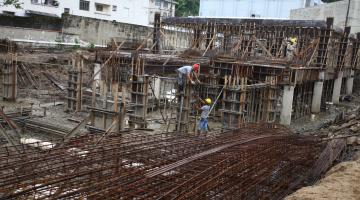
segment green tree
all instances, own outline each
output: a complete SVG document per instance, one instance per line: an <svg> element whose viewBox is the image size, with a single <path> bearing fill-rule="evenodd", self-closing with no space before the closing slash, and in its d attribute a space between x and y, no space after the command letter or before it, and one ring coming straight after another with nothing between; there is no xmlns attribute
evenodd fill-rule
<svg viewBox="0 0 360 200"><path fill-rule="evenodd" d="M15 8L20 9L22 4L23 3L19 2L19 0L4 0L1 4L0 2L0 7L4 6L8 6L13 5Z"/></svg>
<svg viewBox="0 0 360 200"><path fill-rule="evenodd" d="M197 16L198 15L199 9L199 4L200 4L199 0L178 0L178 5L176 6L176 10L175 15L178 17Z"/></svg>

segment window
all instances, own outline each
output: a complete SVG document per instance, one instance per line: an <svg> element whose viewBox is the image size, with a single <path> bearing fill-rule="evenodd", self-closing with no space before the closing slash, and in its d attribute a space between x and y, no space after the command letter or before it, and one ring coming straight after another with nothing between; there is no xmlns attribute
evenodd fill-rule
<svg viewBox="0 0 360 200"><path fill-rule="evenodd" d="M115 5L112 6L112 11L116 12L117 10L117 6Z"/></svg>
<svg viewBox="0 0 360 200"><path fill-rule="evenodd" d="M14 16L15 14L15 12L7 11L3 11L3 14L10 16Z"/></svg>
<svg viewBox="0 0 360 200"><path fill-rule="evenodd" d="M103 12L104 8L103 5L99 4L95 4L96 10L96 11Z"/></svg>
<svg viewBox="0 0 360 200"><path fill-rule="evenodd" d="M164 1L163 7L166 8L168 8L168 2L166 1Z"/></svg>
<svg viewBox="0 0 360 200"><path fill-rule="evenodd" d="M81 0L80 1L79 9L82 10L89 11L89 7L90 3L89 1Z"/></svg>
<svg viewBox="0 0 360 200"><path fill-rule="evenodd" d="M34 4L42 5L47 6L52 6L57 7L59 6L59 2L56 0L31 0L31 3Z"/></svg>
<svg viewBox="0 0 360 200"><path fill-rule="evenodd" d="M161 0L155 0L155 6L161 6Z"/></svg>
<svg viewBox="0 0 360 200"><path fill-rule="evenodd" d="M129 17L130 15L130 8L126 7L124 7L124 10L122 16L125 17Z"/></svg>
<svg viewBox="0 0 360 200"><path fill-rule="evenodd" d="M111 14L112 6L107 4L105 4L95 3L95 11L99 13L97 14L104 14L109 15Z"/></svg>
<svg viewBox="0 0 360 200"><path fill-rule="evenodd" d="M70 8L64 8L64 12L65 14L69 14L70 12Z"/></svg>

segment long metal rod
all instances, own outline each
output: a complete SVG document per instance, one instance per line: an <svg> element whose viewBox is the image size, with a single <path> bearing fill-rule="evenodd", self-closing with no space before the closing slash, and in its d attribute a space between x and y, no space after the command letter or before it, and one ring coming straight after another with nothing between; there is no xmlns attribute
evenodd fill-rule
<svg viewBox="0 0 360 200"><path fill-rule="evenodd" d="M347 27L348 26L349 16L351 1L352 0L348 0L348 4L347 9L345 23L345 27Z"/></svg>
<svg viewBox="0 0 360 200"><path fill-rule="evenodd" d="M226 86L225 84L222 89L218 95L211 108L207 116L208 117L211 113L212 111L215 107L218 101Z"/></svg>
<svg viewBox="0 0 360 200"><path fill-rule="evenodd" d="M248 197L259 198L263 195L279 194L282 198L288 191L280 188L287 188L287 183L296 181L300 176L305 180L308 173L325 146L314 138L309 136L302 137L288 134L286 129L266 124L249 124L239 129L223 132L215 132L205 137L194 136L189 134L174 133L162 134L156 133L152 135L140 132L134 132L120 135L114 134L104 138L102 142L97 144L101 136L95 135L89 135L70 139L65 145L41 150L51 146L45 143L39 143L29 144L35 148L25 148L21 154L8 147L0 148L0 199L11 199L28 198L47 199L54 198L59 199L80 198L84 196L91 199L100 199L106 197L131 199L135 198L150 199L166 198L195 199L206 196L214 198L220 196L230 198L236 198L239 194L244 198ZM328 162L317 162L319 166L326 166ZM324 167L316 167L316 173ZM261 193L257 192L256 188L261 189ZM255 134L262 133L261 137ZM230 178L236 175L236 179ZM242 190L238 188L248 188Z"/></svg>

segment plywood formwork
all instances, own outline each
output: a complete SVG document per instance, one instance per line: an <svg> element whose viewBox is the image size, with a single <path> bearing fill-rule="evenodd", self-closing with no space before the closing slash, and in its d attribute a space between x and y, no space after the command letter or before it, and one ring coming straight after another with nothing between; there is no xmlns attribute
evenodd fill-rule
<svg viewBox="0 0 360 200"><path fill-rule="evenodd" d="M294 87L294 92L292 100L292 118L296 119L311 114L312 100L314 93L314 85L319 82L324 82L324 90L318 99L322 99L322 108L326 102L334 101L334 86L328 84L341 73L347 86L352 84L347 79L352 77L350 71L358 67L359 53L359 40L349 35L349 27L343 31L335 30L332 26L332 19L324 21L237 19L170 18L163 20L161 28L157 23L153 33L153 47L148 52L140 46L132 53L122 51L118 49L121 44L117 46L115 51L105 51L97 53L97 58L101 63L101 77L104 82L100 94L103 98L113 83L118 83L120 88L126 88L130 92L128 109L130 126L146 127L149 109L153 111L160 108L164 111L161 115L164 121L169 124L165 110L169 109L167 113L173 113L175 109L166 107L169 99L156 97L154 89L153 77L160 76L163 81L165 77L175 76L175 69L184 65L201 64L201 72L200 79L202 84L195 86L187 86L190 93L186 93L182 111L180 100L172 101L172 106L178 107L177 116L183 130L188 130L196 122L197 112L192 111L197 98L210 98L214 100L220 95L220 103L214 107L211 117L223 117L222 121L231 124L239 124L249 122L275 122L279 120L279 116L283 93L285 87ZM184 51L177 49L161 54L154 54L149 52L161 53L161 44L173 39L166 36L163 28L170 28L183 32L182 37L187 36L188 45L191 49ZM293 37L297 38L297 45L291 57L287 49L289 40ZM343 85L341 94L348 93L349 89ZM324 78L319 77L324 72ZM328 96L333 96L329 101ZM232 117L226 115L238 115ZM172 89L177 90L174 85ZM234 118L236 122L229 118Z"/></svg>
<svg viewBox="0 0 360 200"><path fill-rule="evenodd" d="M352 49L357 52L358 39L350 37L349 33L350 27L346 27L344 31L339 31L332 28L333 21L332 17L325 21L287 20L244 19L230 19L208 18L168 18L163 21L163 26L184 29L190 32L196 32L198 42L203 44L197 45L197 48L203 51L207 50L209 40L200 40L202 36L216 37L212 41L217 44L213 48L216 52L237 58L243 61L246 60L255 62L266 60L268 64L272 65L277 63L291 67L311 67L324 68L329 67L327 59L335 56L338 60L336 68L352 67L343 62L347 54L353 64L357 59L354 53L348 52ZM292 37L297 38L297 44L294 59L290 60L286 60L286 48L287 40ZM331 52L329 46L336 46L337 51ZM190 44L189 47L194 47Z"/></svg>
<svg viewBox="0 0 360 200"><path fill-rule="evenodd" d="M189 44L189 48L196 48L211 60L210 64L217 79L219 84L225 75L235 77L235 70L249 70L247 86L257 83L266 83L267 76L271 76L276 79L276 86L281 88L286 85L295 87L293 102L293 111L292 115L294 119L303 117L311 113L311 108L314 84L325 80L328 84L340 74L344 75L341 94L351 93L351 76L348 72L359 67L359 34L355 37L349 34L351 27L347 27L343 30L335 29L333 25L333 19L329 18L325 21L287 20L245 19L203 18L168 18L163 21L163 27L170 27L188 31L193 38ZM333 92L334 86L326 84L322 96L322 108L325 102L333 101L338 102L337 97ZM297 38L297 44L293 56L289 57L288 46L290 38ZM230 68L221 69L223 65L227 65L231 63L238 63ZM269 99L280 99L279 93L275 94ZM325 73L324 77L320 79L320 73ZM237 99L237 103L241 103L240 95ZM323 100L332 95L332 99Z"/></svg>
<svg viewBox="0 0 360 200"><path fill-rule="evenodd" d="M92 123L94 126L103 130L108 130L113 124L115 120L122 119L116 125L117 129L116 130L124 128L125 120L124 116L126 111L126 106L129 110L129 106L127 104L128 93L130 84L132 68L132 64L131 59L124 57L115 56L112 54L102 54L97 51L96 59L99 64L99 71L94 71L94 74L97 73L101 80L99 85L94 85L95 81L94 80L93 86L92 109L93 117ZM102 112L98 112L95 110L102 110ZM96 125L95 121L99 121L96 123L99 125Z"/></svg>
<svg viewBox="0 0 360 200"><path fill-rule="evenodd" d="M67 97L67 110L72 111L81 111L83 106L83 83L84 85L83 74L84 62L82 58L78 55L73 59L72 63L72 67L73 68L68 71L68 76Z"/></svg>
<svg viewBox="0 0 360 200"><path fill-rule="evenodd" d="M131 103L134 110L132 114L129 114L129 119L130 127L134 128L138 127L139 128L146 128L147 124L146 119L148 106L149 84L150 84L149 80L149 76L145 75L144 72L145 60L141 59L137 56L134 56L132 62L132 74L131 83Z"/></svg>
<svg viewBox="0 0 360 200"><path fill-rule="evenodd" d="M3 100L10 101L16 101L17 96L17 92L18 86L17 87L18 81L18 67L17 60L15 55L7 55L7 56L3 63L2 64L2 93Z"/></svg>

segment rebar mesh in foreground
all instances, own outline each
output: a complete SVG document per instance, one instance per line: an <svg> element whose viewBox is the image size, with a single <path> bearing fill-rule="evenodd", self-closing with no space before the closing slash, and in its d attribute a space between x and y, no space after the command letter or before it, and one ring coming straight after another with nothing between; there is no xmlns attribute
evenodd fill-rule
<svg viewBox="0 0 360 200"><path fill-rule="evenodd" d="M74 139L65 145L46 150L38 148L22 148L23 154L16 153L7 148L1 149L0 160L0 199L260 199L279 199L303 183L307 175L324 148L324 144L311 137L301 137L288 134L286 129L269 127L269 125L250 125L246 127L214 136L203 137L186 135L176 133L147 135L139 133L111 136L96 144L100 137L96 136L88 136Z"/></svg>

